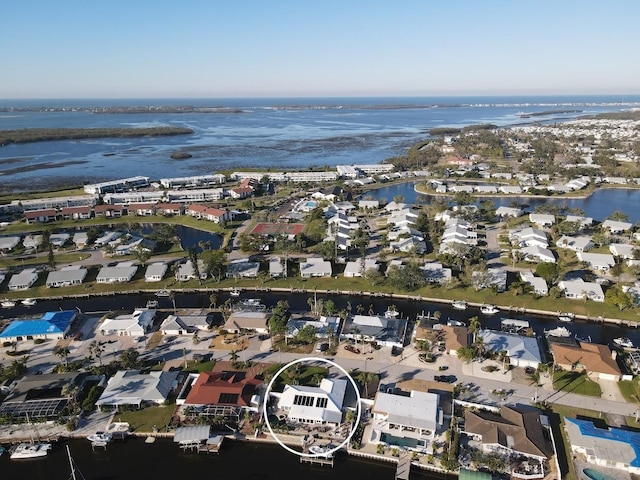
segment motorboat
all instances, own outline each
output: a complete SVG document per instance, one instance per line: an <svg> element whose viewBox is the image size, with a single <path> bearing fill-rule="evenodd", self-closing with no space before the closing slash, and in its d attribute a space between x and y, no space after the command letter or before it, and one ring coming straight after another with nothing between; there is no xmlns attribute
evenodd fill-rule
<svg viewBox="0 0 640 480"><path fill-rule="evenodd" d="M330 445L313 445L309 447L309 452L314 455L326 458L333 458L333 452L332 454L333 447Z"/></svg>
<svg viewBox="0 0 640 480"><path fill-rule="evenodd" d="M33 298L26 298L21 301L21 304L25 306L32 306L36 305L37 300Z"/></svg>
<svg viewBox="0 0 640 480"><path fill-rule="evenodd" d="M493 305L482 305L480 308L481 313L487 315L491 315L495 314L499 312L499 308L497 306Z"/></svg>
<svg viewBox="0 0 640 480"><path fill-rule="evenodd" d="M97 431L97 432L91 435L87 436L87 439L93 443L107 443L111 441L113 437L111 433L102 431Z"/></svg>
<svg viewBox="0 0 640 480"><path fill-rule="evenodd" d="M452 302L452 306L454 309L461 310L466 310L467 308L467 301L457 300Z"/></svg>
<svg viewBox="0 0 640 480"><path fill-rule="evenodd" d="M634 344L633 343L629 338L625 337L619 337L612 340L613 344L619 347L624 348L632 349L635 348Z"/></svg>
<svg viewBox="0 0 640 480"><path fill-rule="evenodd" d="M13 459L24 459L45 457L48 453L51 448L51 444L47 442L40 442L30 443L21 443L16 446L11 453L10 458Z"/></svg>
<svg viewBox="0 0 640 480"><path fill-rule="evenodd" d="M232 288L229 293L231 297L239 297L241 293L241 291L240 290L236 288Z"/></svg>
<svg viewBox="0 0 640 480"><path fill-rule="evenodd" d="M400 312L394 309L387 309L384 314L384 317L387 318L394 318L398 316Z"/></svg>
<svg viewBox="0 0 640 480"><path fill-rule="evenodd" d="M546 337L550 337L567 338L572 337L572 334L566 327L560 326L553 329L547 330L544 331Z"/></svg>
<svg viewBox="0 0 640 480"><path fill-rule="evenodd" d="M158 307L158 303L159 304L158 300L148 300L146 304L146 308L154 308Z"/></svg>
<svg viewBox="0 0 640 480"><path fill-rule="evenodd" d="M16 302L8 299L6 299L1 302L0 301L0 306L3 308L12 308L16 306Z"/></svg>
<svg viewBox="0 0 640 480"><path fill-rule="evenodd" d="M452 319L448 319L447 321L447 325L450 326L463 327L466 325L462 322L457 320Z"/></svg>
<svg viewBox="0 0 640 480"><path fill-rule="evenodd" d="M558 313L558 320L562 322L570 322L574 320L575 318L575 314L571 313L567 313L562 312Z"/></svg>
<svg viewBox="0 0 640 480"><path fill-rule="evenodd" d="M170 291L166 290L161 290L157 292L156 291L156 296L159 297L169 297L170 295Z"/></svg>
<svg viewBox="0 0 640 480"><path fill-rule="evenodd" d="M518 334L522 334L526 332L530 327L529 321L523 320L506 318L501 320L501 330L508 333Z"/></svg>

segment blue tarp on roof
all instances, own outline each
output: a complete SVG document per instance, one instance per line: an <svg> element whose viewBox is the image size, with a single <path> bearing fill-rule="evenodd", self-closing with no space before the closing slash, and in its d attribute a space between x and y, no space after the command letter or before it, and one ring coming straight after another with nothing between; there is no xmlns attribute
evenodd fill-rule
<svg viewBox="0 0 640 480"><path fill-rule="evenodd" d="M620 442L628 444L633 448L635 455L635 459L629 464L634 467L640 467L640 433L628 430L613 428L604 429L596 427L593 422L584 420L575 419L567 417L565 421L575 424L579 429L580 433L584 436L588 436L606 440Z"/></svg>
<svg viewBox="0 0 640 480"><path fill-rule="evenodd" d="M47 335L64 334L73 320L77 312L74 310L67 311L46 312L39 318L24 320L12 320L0 335L0 338L9 338L21 336L30 336Z"/></svg>

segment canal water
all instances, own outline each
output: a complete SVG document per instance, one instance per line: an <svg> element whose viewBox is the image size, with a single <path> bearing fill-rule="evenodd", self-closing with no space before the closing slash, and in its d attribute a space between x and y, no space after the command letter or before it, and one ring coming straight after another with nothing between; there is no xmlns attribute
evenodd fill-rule
<svg viewBox="0 0 640 480"><path fill-rule="evenodd" d="M600 222L616 211L620 211L627 215L632 223L640 221L640 211L638 207L640 203L640 189L609 189L605 188L597 190L587 198L565 198L567 197L548 198L508 196L482 196L479 201L487 199L494 201L496 207L507 206L514 202L521 204L528 205L527 210L534 211L537 206L553 204L562 209L580 208L585 211L586 216L591 217ZM363 196L369 196L375 199L385 199L390 202L395 196L402 196L405 203L412 204L418 203L419 197L431 197L415 191L415 182L397 184L366 192Z"/></svg>
<svg viewBox="0 0 640 480"><path fill-rule="evenodd" d="M452 309L449 303L434 303L354 295L350 296L326 295L318 294L318 299L331 299L338 309L345 309L349 302L354 313L358 304L365 306L365 312L371 310L377 314L383 314L392 303L404 318L415 319L420 314L439 311L441 315L440 322L445 323L450 319L467 323L471 317L478 316L483 328L500 329L500 322L503 317L528 321L536 334L542 336L545 330L552 329L560 325L566 326L573 334L581 338L591 338L591 342L607 344L613 339L619 337L629 337L636 345L640 345L640 329L620 326L611 324L595 323L578 320L568 323L562 323L554 316L545 316L504 311L492 316L483 315L478 308L471 307L463 311ZM4 317L19 317L54 310L79 309L83 312L101 312L113 310L131 310L137 307L145 307L147 300L156 299L160 302L157 308L166 309L174 308L169 298L158 298L151 294L126 294L114 296L39 301L34 307L17 306L13 309L0 312ZM313 296L313 291L303 294L295 294L271 292L252 292L244 291L241 298L259 298L262 304L272 308L280 300L287 300L292 311L305 312L309 310L308 299ZM209 308L209 293L175 293L176 308ZM229 296L225 293L221 292L217 294L217 304L221 305ZM514 296L514 307L519 307L515 302Z"/></svg>
<svg viewBox="0 0 640 480"><path fill-rule="evenodd" d="M146 444L142 438L110 443L106 450L99 448L93 452L89 440L72 440L54 445L48 457L42 459L10 460L7 454L0 457L0 470L4 479L53 480L66 480L70 478L70 468L65 446L69 444L72 458L86 480L126 480L196 478L213 478L223 480L288 480L353 479L390 480L394 478L396 465L389 463L382 463L344 455L337 457L333 468L301 464L298 457L275 445L226 441L219 455L203 453L185 452L169 439L158 439L154 444ZM447 476L417 471L414 466L411 479L443 479Z"/></svg>

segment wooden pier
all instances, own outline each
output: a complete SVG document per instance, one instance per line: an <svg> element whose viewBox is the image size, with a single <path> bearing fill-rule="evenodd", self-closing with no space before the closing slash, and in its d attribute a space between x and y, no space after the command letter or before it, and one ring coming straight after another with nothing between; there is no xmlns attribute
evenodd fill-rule
<svg viewBox="0 0 640 480"><path fill-rule="evenodd" d="M307 464L325 466L330 466L332 469L334 466L334 457L332 456L326 457L328 456L311 456L313 457L305 456L300 456L300 463Z"/></svg>

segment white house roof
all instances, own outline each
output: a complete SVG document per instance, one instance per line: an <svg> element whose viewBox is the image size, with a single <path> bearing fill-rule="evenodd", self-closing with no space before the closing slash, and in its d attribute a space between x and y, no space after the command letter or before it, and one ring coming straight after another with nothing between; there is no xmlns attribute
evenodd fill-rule
<svg viewBox="0 0 640 480"><path fill-rule="evenodd" d="M38 276L37 272L34 268L29 268L24 270L19 273L13 275L9 281L8 286L9 290L18 288L29 287L37 280Z"/></svg>
<svg viewBox="0 0 640 480"><path fill-rule="evenodd" d="M439 403L439 395L432 393L421 392L412 390L409 397L381 392L377 392L372 411L373 413L387 415L389 423L434 431L437 429L437 423Z"/></svg>
<svg viewBox="0 0 640 480"><path fill-rule="evenodd" d="M21 237L17 236L9 236L7 237L0 237L0 249L3 250L10 250L17 246L21 239Z"/></svg>
<svg viewBox="0 0 640 480"><path fill-rule="evenodd" d="M145 401L157 403L161 403L167 398L177 379L179 371L153 371L147 374L141 374L139 370L122 370L117 372L109 381L104 391L95 405L121 405L134 404L138 405Z"/></svg>
<svg viewBox="0 0 640 480"><path fill-rule="evenodd" d="M608 229L612 232L618 232L625 231L631 229L632 225L631 223L618 221L607 219L602 224L602 228Z"/></svg>
<svg viewBox="0 0 640 480"><path fill-rule="evenodd" d="M115 281L121 279L131 279L135 274L137 270L138 266L132 266L118 265L111 267L102 267L97 275L96 280L103 279L109 281Z"/></svg>
<svg viewBox="0 0 640 480"><path fill-rule="evenodd" d="M634 252L638 247L633 245L623 244L610 244L609 249L613 255L622 257L626 259L630 259L634 258Z"/></svg>
<svg viewBox="0 0 640 480"><path fill-rule="evenodd" d="M162 278L166 272L168 267L166 263L160 262L156 262L149 265L146 270L145 275L146 278L158 277Z"/></svg>
<svg viewBox="0 0 640 480"><path fill-rule="evenodd" d="M80 266L73 267L65 267L58 271L49 272L46 281L46 285L54 285L66 283L74 284L77 283L82 283L87 274L87 269Z"/></svg>
<svg viewBox="0 0 640 480"><path fill-rule="evenodd" d="M347 386L347 380L341 379L328 379L324 378L321 382L319 387L315 387L294 385L286 385L280 400L280 407L282 408L283 402L290 407L288 415L290 418L303 419L333 423L340 423L342 419L342 408ZM323 408L318 406L315 400L311 406L301 405L295 405L293 400L296 394L318 398L327 398L327 406Z"/></svg>
<svg viewBox="0 0 640 480"><path fill-rule="evenodd" d="M311 257L300 263L300 270L301 274L306 275L317 275L330 276L332 273L331 263L330 262L318 257Z"/></svg>
<svg viewBox="0 0 640 480"><path fill-rule="evenodd" d="M567 248L571 250L578 251L582 251L593 245L592 240L590 236L582 236L574 237L563 235L556 243L556 245L561 248Z"/></svg>
<svg viewBox="0 0 640 480"><path fill-rule="evenodd" d="M503 350L507 351L508 356L519 361L533 362L542 363L542 358L540 349L536 337L528 337L510 333L483 329L479 331L479 335L483 340L483 344L487 349L496 353Z"/></svg>
<svg viewBox="0 0 640 480"><path fill-rule="evenodd" d="M577 256L579 260L585 262L589 263L592 268L601 269L607 269L613 266L615 262L613 255L609 254L594 253L582 252L577 252Z"/></svg>
<svg viewBox="0 0 640 480"><path fill-rule="evenodd" d="M528 257L532 257L544 262L553 263L556 261L555 257L552 251L542 247L533 245L521 248L520 250L524 255Z"/></svg>
<svg viewBox="0 0 640 480"><path fill-rule="evenodd" d="M577 280L565 281L559 281L558 286L565 291L565 296L581 298L586 294L590 298L594 297L597 298L604 298L604 293L601 286L594 282L586 282L581 279L575 279Z"/></svg>

